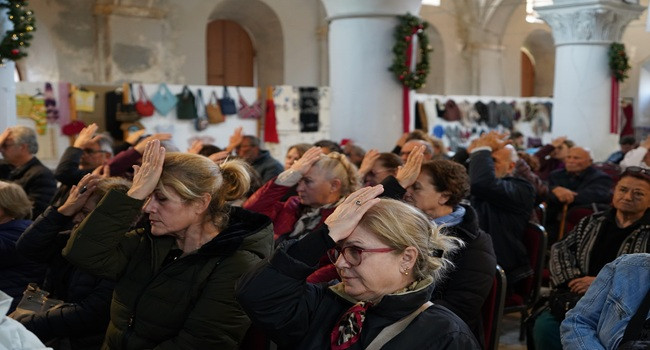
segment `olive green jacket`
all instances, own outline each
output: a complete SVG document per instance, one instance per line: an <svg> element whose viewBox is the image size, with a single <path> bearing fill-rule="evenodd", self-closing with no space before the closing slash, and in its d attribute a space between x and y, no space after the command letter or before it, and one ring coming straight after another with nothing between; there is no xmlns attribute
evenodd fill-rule
<svg viewBox="0 0 650 350"><path fill-rule="evenodd" d="M72 234L62 254L71 262L95 274L117 281L111 306L111 317L103 348L110 349L237 349L250 323L248 318L234 297L235 284L242 274L271 254L273 242L273 230L270 218L239 208L231 208L228 226L217 236L194 253L179 258L163 266L163 262L171 250L176 248L175 239L169 236L152 236L148 228L127 232L134 220L140 215L143 202L112 190L102 200L97 207Z"/></svg>

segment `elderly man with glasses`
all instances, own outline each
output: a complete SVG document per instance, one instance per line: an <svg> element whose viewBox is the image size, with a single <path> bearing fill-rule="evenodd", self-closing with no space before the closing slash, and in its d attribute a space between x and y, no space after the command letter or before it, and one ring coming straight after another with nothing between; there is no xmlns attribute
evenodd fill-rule
<svg viewBox="0 0 650 350"><path fill-rule="evenodd" d="M98 168L106 165L113 155L112 146L112 140L108 136L101 134L96 134L98 126L93 123L82 130L75 140L72 146L66 149L54 173L56 178L61 184L52 202L55 206L63 203L67 197L71 187L79 182L82 177Z"/></svg>
<svg viewBox="0 0 650 350"><path fill-rule="evenodd" d="M33 203L32 216L36 217L46 209L56 190L56 181L52 172L44 165L40 161L35 155L38 151L38 144L34 130L24 126L14 126L6 129L0 135L0 152L3 158L0 162L0 180L10 181L19 184L25 191L30 199Z"/></svg>
<svg viewBox="0 0 650 350"><path fill-rule="evenodd" d="M534 328L535 349L561 349L559 327L565 312L571 309L587 290L603 267L623 254L650 252L650 189L650 170L639 167L628 167L622 174L614 190L612 208L586 217L563 239L552 246L550 260L551 279L554 291L550 298L550 310L544 312L537 318ZM562 305L561 311L553 305Z"/></svg>

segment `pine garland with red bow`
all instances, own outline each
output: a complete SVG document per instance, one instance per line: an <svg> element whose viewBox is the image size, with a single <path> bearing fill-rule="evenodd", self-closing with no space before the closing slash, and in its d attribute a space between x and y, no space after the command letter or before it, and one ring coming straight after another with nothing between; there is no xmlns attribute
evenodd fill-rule
<svg viewBox="0 0 650 350"><path fill-rule="evenodd" d="M622 82L628 77L627 73L631 68L628 57L626 53L624 44L615 42L610 45L609 54L609 66L612 74L618 82Z"/></svg>
<svg viewBox="0 0 650 350"><path fill-rule="evenodd" d="M30 45L30 41L33 37L31 33L35 30L35 19L33 11L27 8L28 2L21 0L0 0L0 9L7 9L6 13L7 17L13 24L13 29L6 32L4 37L0 43L0 65L8 60L14 61L27 56L26 48Z"/></svg>
<svg viewBox="0 0 650 350"><path fill-rule="evenodd" d="M427 75L429 74L429 52L433 51L429 44L429 40L425 30L428 26L427 22L417 17L407 13L406 15L398 16L400 23L396 28L394 35L396 42L393 48L394 57L392 66L389 68L403 85L411 89L417 89L424 87ZM418 42L418 51L415 57L411 57L411 45L414 36L417 36ZM419 62L415 65L415 70L411 71L411 60L419 58Z"/></svg>

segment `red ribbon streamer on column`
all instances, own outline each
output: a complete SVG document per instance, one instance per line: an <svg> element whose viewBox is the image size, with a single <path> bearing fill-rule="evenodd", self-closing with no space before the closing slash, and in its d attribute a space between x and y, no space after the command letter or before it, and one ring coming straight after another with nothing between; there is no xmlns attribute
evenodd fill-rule
<svg viewBox="0 0 650 350"><path fill-rule="evenodd" d="M403 85L403 132L410 132L410 89L407 85ZM416 28L411 35L405 38L408 42L408 46L406 52L406 66L410 71L411 62L413 58L412 56L413 40L412 41L413 35L417 32Z"/></svg>
<svg viewBox="0 0 650 350"><path fill-rule="evenodd" d="M610 103L611 107L610 116L610 133L614 134L618 134L619 124L619 83L615 76L611 76L611 99Z"/></svg>

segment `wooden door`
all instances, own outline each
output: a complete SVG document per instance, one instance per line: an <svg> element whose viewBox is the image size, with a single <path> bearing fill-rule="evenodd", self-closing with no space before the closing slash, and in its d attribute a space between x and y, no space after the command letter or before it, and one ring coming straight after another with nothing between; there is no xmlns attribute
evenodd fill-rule
<svg viewBox="0 0 650 350"><path fill-rule="evenodd" d="M253 49L251 39L243 28L235 22L226 20L216 20L209 23L207 29L207 84L212 85L245 86L254 86L254 59L255 53Z"/></svg>
<svg viewBox="0 0 650 350"><path fill-rule="evenodd" d="M533 63L527 53L521 50L521 97L529 97L535 95L535 68Z"/></svg>

